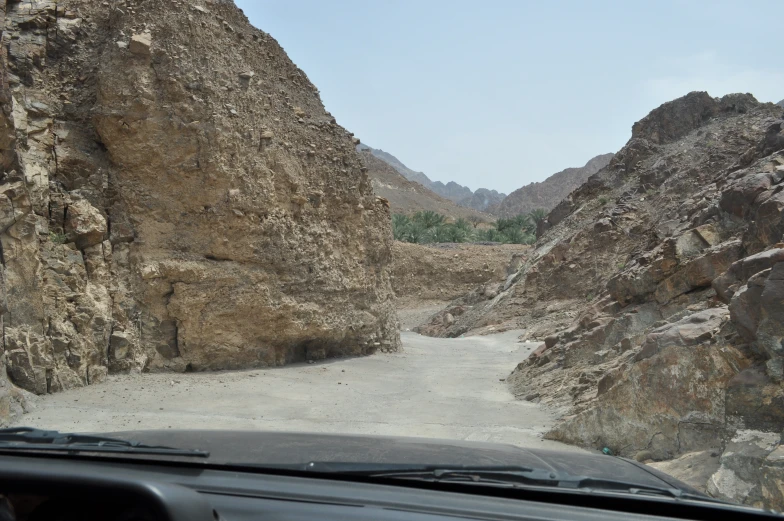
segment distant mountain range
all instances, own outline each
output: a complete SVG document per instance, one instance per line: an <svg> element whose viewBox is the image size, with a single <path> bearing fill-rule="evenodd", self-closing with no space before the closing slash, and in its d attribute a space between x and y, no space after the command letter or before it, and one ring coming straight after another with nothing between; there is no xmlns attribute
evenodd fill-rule
<svg viewBox="0 0 784 521"><path fill-rule="evenodd" d="M454 202L437 194L422 184L408 179L404 176L388 162L371 153L369 149L364 149L360 153L368 170L374 192L389 201L392 213L410 215L419 211L435 211L454 220L460 218L471 219L476 218L480 221L491 222L493 217L468 207L461 206Z"/></svg>
<svg viewBox="0 0 784 521"><path fill-rule="evenodd" d="M580 186L592 175L606 166L615 154L610 153L597 156L589 160L584 166L577 168L568 168L552 175L543 181L531 183L513 192L502 201L494 214L503 217L512 217L522 213L526 213L539 208L549 211L574 190Z"/></svg>
<svg viewBox="0 0 784 521"><path fill-rule="evenodd" d="M394 212L405 213L421 210L433 210L454 217L466 217L453 206L444 204L450 202L457 206L500 217L511 217L540 208L550 211L564 198L581 185L591 176L606 166L614 154L603 154L596 156L580 167L566 169L556 173L539 183L531 183L507 195L485 188L479 188L475 191L452 180L445 184L440 181L433 181L423 173L411 169L390 153L361 143L356 147L366 158L375 190L380 195L390 200ZM403 178L395 180L392 171L397 172ZM382 164L391 167L391 170L383 169Z"/></svg>
<svg viewBox="0 0 784 521"><path fill-rule="evenodd" d="M366 151L390 165L408 180L416 182L429 189L436 194L462 206L484 212L491 213L500 203L506 195L495 190L480 188L475 192L467 187L451 181L445 184L440 181L433 181L422 172L415 171L409 168L393 155L380 149L375 149L365 144L359 144L357 148L361 151Z"/></svg>

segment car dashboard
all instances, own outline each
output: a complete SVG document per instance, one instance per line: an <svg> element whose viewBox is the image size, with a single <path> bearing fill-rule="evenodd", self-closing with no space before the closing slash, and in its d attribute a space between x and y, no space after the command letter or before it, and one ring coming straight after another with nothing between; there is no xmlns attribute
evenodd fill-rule
<svg viewBox="0 0 784 521"><path fill-rule="evenodd" d="M54 457L50 454L24 456L0 454L0 493L4 497L0 509L0 521L242 521L259 520L282 521L394 521L537 520L575 520L596 521L670 519L712 519L721 514L708 504L704 506L670 500L651 504L637 499L603 498L600 502L587 496L588 504L577 504L566 495L561 502L554 495L529 493L521 498L508 497L513 491L460 485L450 490L411 483L377 483L312 476L272 474L228 467L223 468L99 457L93 458Z"/></svg>

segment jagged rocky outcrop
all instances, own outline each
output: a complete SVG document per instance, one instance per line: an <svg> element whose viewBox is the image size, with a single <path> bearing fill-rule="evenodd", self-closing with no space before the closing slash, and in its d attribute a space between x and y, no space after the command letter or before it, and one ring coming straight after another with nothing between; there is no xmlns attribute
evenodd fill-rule
<svg viewBox="0 0 784 521"><path fill-rule="evenodd" d="M493 299L470 294L453 303L420 330L430 334L454 336L462 333L525 327L529 338L545 339L543 345L507 379L518 398L545 403L562 413L562 419L547 437L592 448L609 447L614 453L644 461L678 459L672 463L717 460L718 468L702 486L715 496L784 510L782 439L784 428L784 123L782 107L757 102L750 94L729 95L719 99L698 91L665 104L634 125L631 139L610 163L552 210L540 228L540 236L529 258ZM442 314L451 313L456 319L447 325Z"/></svg>
<svg viewBox="0 0 784 521"><path fill-rule="evenodd" d="M543 181L528 184L512 192L501 201L496 212L500 217L513 217L520 214L526 214L537 209L542 209L549 211L574 190L580 186L591 176L606 166L614 155L610 153L596 156L588 161L584 166L575 168L568 168L554 174Z"/></svg>
<svg viewBox="0 0 784 521"><path fill-rule="evenodd" d="M254 28L231 2L204 0L161 2L154 0L95 2L86 0L0 2L3 41L0 72L0 217L3 371L14 385L39 394L100 382L111 371L173 370L182 371L277 365L298 360L397 348L399 342L388 269L392 239L387 205L373 194L351 136L324 109L316 89L269 35ZM23 392L3 381L3 417L24 400Z"/></svg>
<svg viewBox="0 0 784 521"><path fill-rule="evenodd" d="M420 184L438 195L462 206L482 212L493 214L500 203L506 195L493 190L479 188L475 193L469 188L452 181L445 183L438 181L433 181L424 173L415 171L409 168L393 155L380 149L375 149L361 143L356 147L360 151L364 151L385 162L391 166L407 179Z"/></svg>

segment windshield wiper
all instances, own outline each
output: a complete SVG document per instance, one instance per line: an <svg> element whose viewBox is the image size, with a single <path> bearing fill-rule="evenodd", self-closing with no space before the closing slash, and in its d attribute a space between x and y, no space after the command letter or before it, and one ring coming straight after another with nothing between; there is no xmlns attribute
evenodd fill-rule
<svg viewBox="0 0 784 521"><path fill-rule="evenodd" d="M161 446L148 445L134 441L102 436L74 433L64 433L54 430L45 430L28 427L0 429L0 450L41 451L92 452L145 454L156 455L199 457L209 457L209 452L199 450L183 449Z"/></svg>
<svg viewBox="0 0 784 521"><path fill-rule="evenodd" d="M640 495L655 495L676 498L725 503L709 497L695 494L672 487L661 487L625 481L574 475L549 470L518 466L416 466L388 465L325 463L312 462L305 467L309 470L354 475L376 478L397 479L510 487L523 487L540 486L594 492L619 492Z"/></svg>

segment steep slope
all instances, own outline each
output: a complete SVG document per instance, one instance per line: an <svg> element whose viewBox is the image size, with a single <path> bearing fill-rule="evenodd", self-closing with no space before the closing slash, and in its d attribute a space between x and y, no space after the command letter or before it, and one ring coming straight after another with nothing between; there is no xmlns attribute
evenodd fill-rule
<svg viewBox="0 0 784 521"><path fill-rule="evenodd" d="M374 193L388 200L392 213L410 214L420 211L436 211L452 219L465 218L475 218L487 222L492 221L493 217L476 211L470 208L459 206L453 202L438 195L416 182L408 180L389 164L365 150L360 153L367 169L367 174L371 180Z"/></svg>
<svg viewBox="0 0 784 521"><path fill-rule="evenodd" d="M478 196L474 197L474 192L467 187L451 181L445 184L439 181L431 181L424 173L415 171L409 168L391 154L379 149L375 149L364 144L359 144L357 148L361 151L367 151L391 166L407 179L418 183L435 193L460 205L471 208L481 212L488 212L496 206L506 196L496 191L482 188L477 190Z"/></svg>
<svg viewBox="0 0 784 521"><path fill-rule="evenodd" d="M491 300L475 292L454 302L421 330L430 334L456 336L471 331L525 327L529 336L546 342L507 379L518 397L547 404L563 413L562 421L547 437L647 461L677 458L700 460L694 454L704 451L720 454L718 469L703 486L715 496L781 510L784 506L781 434L784 429L784 127L782 107L758 102L750 95L731 95L718 99L696 92L661 106L633 126L632 138L610 163L550 212L530 259L508 278L503 291ZM443 316L448 312L456 319L448 325Z"/></svg>
<svg viewBox="0 0 784 521"><path fill-rule="evenodd" d="M423 173L415 171L409 168L391 154L379 149L375 149L364 144L360 143L357 147L359 151L368 151L374 156L380 159L390 165L402 175L408 179L419 183L426 187L433 182Z"/></svg>
<svg viewBox="0 0 784 521"><path fill-rule="evenodd" d="M0 145L3 173L0 183L4 371L14 384L38 394L101 382L109 371L172 370L182 371L277 365L304 359L398 348L399 341L388 268L392 241L389 208L374 195L351 137L324 109L316 89L269 35L252 27L232 2L135 0L123 4L77 0L2 2L3 42L0 129Z"/></svg>
<svg viewBox="0 0 784 521"><path fill-rule="evenodd" d="M610 153L597 156L588 161L583 167L573 168L568 168L552 175L543 181L532 183L512 192L500 202L497 214L502 217L511 217L540 208L549 211L574 190L580 186L591 176L606 166L614 155Z"/></svg>

